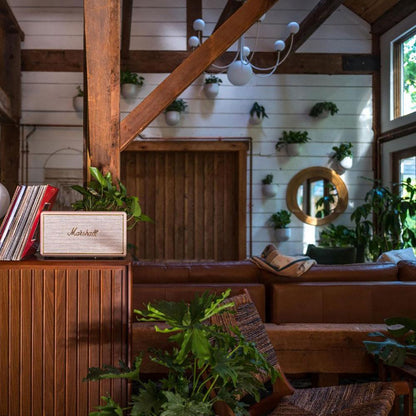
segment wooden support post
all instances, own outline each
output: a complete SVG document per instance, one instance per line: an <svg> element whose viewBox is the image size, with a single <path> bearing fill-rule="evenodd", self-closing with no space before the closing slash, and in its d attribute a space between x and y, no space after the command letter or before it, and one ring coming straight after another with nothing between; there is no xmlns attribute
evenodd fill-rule
<svg viewBox="0 0 416 416"><path fill-rule="evenodd" d="M18 124L1 124L0 149L0 181L8 190L11 197L18 183L18 169L19 165L18 162L20 154L20 130Z"/></svg>
<svg viewBox="0 0 416 416"><path fill-rule="evenodd" d="M86 111L88 111L88 136L87 151L90 156L90 164L106 172L111 172L114 178L120 178L119 136L120 132L119 112L120 90L120 0L84 0L84 19L87 89L88 105Z"/></svg>

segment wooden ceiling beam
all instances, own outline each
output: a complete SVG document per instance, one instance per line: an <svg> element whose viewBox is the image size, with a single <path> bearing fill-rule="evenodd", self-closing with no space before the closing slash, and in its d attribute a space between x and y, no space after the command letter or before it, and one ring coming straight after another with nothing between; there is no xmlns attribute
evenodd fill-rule
<svg viewBox="0 0 416 416"><path fill-rule="evenodd" d="M236 11L240 8L243 3L241 0L228 0L219 18L213 31L214 32Z"/></svg>
<svg viewBox="0 0 416 416"><path fill-rule="evenodd" d="M375 35L381 35L390 29L412 13L416 11L416 0L400 0L396 5L391 8L376 20L373 23L371 27L371 33Z"/></svg>
<svg viewBox="0 0 416 416"><path fill-rule="evenodd" d="M128 59L129 55L130 46L131 28L132 20L133 0L123 0L122 5L122 12L121 35L121 63L122 69L127 69L125 67L125 63Z"/></svg>
<svg viewBox="0 0 416 416"><path fill-rule="evenodd" d="M20 41L24 41L25 36L19 24L6 0L0 0L0 15L4 16L6 19L7 23L7 27L6 29L8 33L18 33L19 35Z"/></svg>
<svg viewBox="0 0 416 416"><path fill-rule="evenodd" d="M120 151L126 148L131 141L152 121L183 91L220 55L224 52L267 11L279 0L247 0L239 10L235 13L214 33L184 61L133 110L129 114L121 123L120 138Z"/></svg>
<svg viewBox="0 0 416 416"><path fill-rule="evenodd" d="M0 87L0 122L4 122L8 123L15 122L13 118L12 111L11 101L9 97L4 90Z"/></svg>
<svg viewBox="0 0 416 416"><path fill-rule="evenodd" d="M300 29L298 33L294 36L293 45L293 52L299 49L309 38L324 22L345 0L320 0L317 4L311 11L303 20L300 24ZM287 45L289 43L290 37L286 41Z"/></svg>

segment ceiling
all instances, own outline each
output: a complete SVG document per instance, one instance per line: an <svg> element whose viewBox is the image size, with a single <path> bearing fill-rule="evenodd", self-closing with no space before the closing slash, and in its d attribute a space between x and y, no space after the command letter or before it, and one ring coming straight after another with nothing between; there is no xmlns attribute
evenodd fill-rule
<svg viewBox="0 0 416 416"><path fill-rule="evenodd" d="M387 11L394 6L400 1L398 0L346 0L343 4L366 21L371 24L373 23Z"/></svg>

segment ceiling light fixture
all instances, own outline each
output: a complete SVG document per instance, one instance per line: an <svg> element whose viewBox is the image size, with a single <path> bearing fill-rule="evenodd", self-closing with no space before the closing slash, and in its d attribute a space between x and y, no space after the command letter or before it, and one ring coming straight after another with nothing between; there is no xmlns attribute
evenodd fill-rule
<svg viewBox="0 0 416 416"><path fill-rule="evenodd" d="M213 67L223 72L227 71L228 80L234 85L239 86L247 84L253 76L253 69L259 72L269 72L265 74L259 73L258 76L266 77L271 76L284 61L285 61L292 49L294 36L299 30L299 24L295 22L291 22L287 25L290 35L290 43L287 52L282 59L281 54L287 46L283 40L277 40L274 44L274 49L277 53L276 63L270 67L264 68L256 66L252 62L254 56L259 34L260 23L265 19L265 14L257 21L257 30L253 52L245 43L245 39L244 35L239 38L237 51L233 60L230 64L222 66L212 64ZM202 43L203 31L205 28L205 22L201 19L196 19L193 23L194 30L197 31L198 36L191 36L188 41L188 45L192 48L196 48Z"/></svg>

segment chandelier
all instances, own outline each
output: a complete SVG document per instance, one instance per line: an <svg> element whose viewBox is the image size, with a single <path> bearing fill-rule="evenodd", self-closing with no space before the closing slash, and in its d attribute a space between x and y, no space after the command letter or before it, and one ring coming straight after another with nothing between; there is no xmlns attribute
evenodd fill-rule
<svg viewBox="0 0 416 416"><path fill-rule="evenodd" d="M261 77L266 77L271 76L286 59L291 51L293 44L294 35L299 31L299 24L295 22L291 22L287 25L290 36L290 43L287 51L285 55L281 57L282 53L287 46L283 40L276 40L274 44L274 49L277 53L276 61L274 65L266 68L258 67L252 63L259 35L260 23L265 19L265 14L257 22L257 30L253 52L245 43L245 39L244 35L239 38L236 55L230 64L222 66L212 64L213 67L223 72L227 71L227 77L231 84L238 86L244 85L248 83L252 77L253 73L253 69L259 72L257 75ZM193 29L197 32L197 36L191 36L188 40L188 45L192 48L196 48L202 43L203 31L205 27L205 22L201 19L196 19L193 23Z"/></svg>

